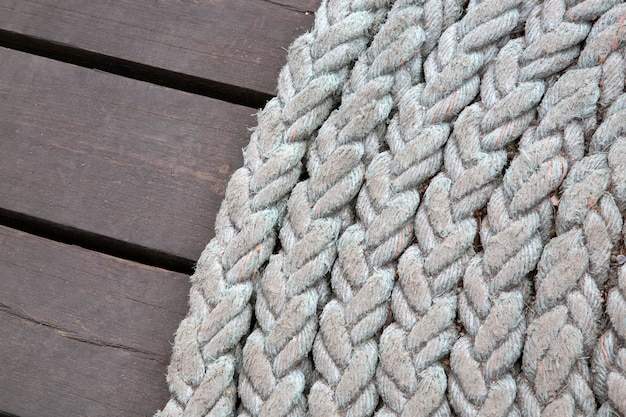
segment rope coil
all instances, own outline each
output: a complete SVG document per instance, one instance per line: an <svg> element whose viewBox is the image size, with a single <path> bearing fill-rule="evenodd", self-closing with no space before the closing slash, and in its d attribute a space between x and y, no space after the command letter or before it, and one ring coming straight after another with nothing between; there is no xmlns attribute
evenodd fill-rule
<svg viewBox="0 0 626 417"><path fill-rule="evenodd" d="M167 378L172 398L156 416L432 416L626 416L626 268L623 264L626 201L626 5L622 0L469 0L325 0L316 14L314 28L294 41L278 80L278 93L258 115L258 124L244 153L244 166L233 174L216 220L215 236L203 251L191 280L190 311L177 330Z"/></svg>

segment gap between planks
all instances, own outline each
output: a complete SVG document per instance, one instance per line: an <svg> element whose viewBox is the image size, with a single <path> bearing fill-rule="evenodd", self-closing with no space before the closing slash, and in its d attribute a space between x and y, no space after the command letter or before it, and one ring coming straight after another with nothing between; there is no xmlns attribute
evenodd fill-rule
<svg viewBox="0 0 626 417"><path fill-rule="evenodd" d="M128 245L124 248L144 248L154 252L155 256L184 261L184 269L196 261L205 245L213 236L213 227L228 179L242 163L241 149L250 141L247 127L255 124L253 109L157 86L6 49L0 48L0 98L4 117L0 118L0 133L5 139L0 146L0 177L0 205L7 219L11 213L23 219L41 219L40 225L59 224L57 231L84 231L84 242L95 236L102 237L92 243L98 247Z"/></svg>
<svg viewBox="0 0 626 417"><path fill-rule="evenodd" d="M283 0L279 1L239 0L213 0L209 2L165 0L147 2L142 0L100 1L96 2L69 0L0 0L0 39L4 38L7 46L30 51L101 68L172 85L180 89L195 89L201 93L225 97L259 108L263 100L274 94L278 73L285 61L287 48L296 37L313 26L314 13L322 0ZM226 86L234 86L233 91L228 93Z"/></svg>
<svg viewBox="0 0 626 417"><path fill-rule="evenodd" d="M168 395L164 376L171 352L175 329L187 310L186 302L189 283L188 276L123 260L80 248L51 241L0 226L0 364L0 411L24 417L66 416L151 415L167 401Z"/></svg>
<svg viewBox="0 0 626 417"><path fill-rule="evenodd" d="M11 49L87 68L101 71L140 81L220 100L235 104L256 108L262 108L273 95L243 87L227 84L196 76L147 65L90 51L78 49L70 46L0 29L0 47Z"/></svg>

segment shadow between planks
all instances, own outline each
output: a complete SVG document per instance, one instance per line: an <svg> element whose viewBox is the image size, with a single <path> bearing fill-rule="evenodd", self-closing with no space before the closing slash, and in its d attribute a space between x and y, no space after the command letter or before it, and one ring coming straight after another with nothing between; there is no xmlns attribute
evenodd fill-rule
<svg viewBox="0 0 626 417"><path fill-rule="evenodd" d="M194 262L213 235L213 226L229 177L242 163L241 149L250 141L248 127L255 124L253 109L116 76L11 50L0 48L0 134L3 139L0 143L0 207L5 210L155 251L160 253Z"/></svg>
<svg viewBox="0 0 626 417"><path fill-rule="evenodd" d="M168 395L164 379L175 329L187 310L188 276L143 265L45 239L0 226L0 411L22 417L69 416L149 416L166 403Z"/></svg>
<svg viewBox="0 0 626 417"><path fill-rule="evenodd" d="M22 35L33 40L45 40L51 47L62 46L159 69L207 80L222 86L230 85L269 95L274 95L277 75L285 60L286 49L297 36L310 28L321 0L213 0L209 1L173 0L102 0L98 1L80 0L0 0L0 30L5 31L4 38L8 40L9 34Z"/></svg>

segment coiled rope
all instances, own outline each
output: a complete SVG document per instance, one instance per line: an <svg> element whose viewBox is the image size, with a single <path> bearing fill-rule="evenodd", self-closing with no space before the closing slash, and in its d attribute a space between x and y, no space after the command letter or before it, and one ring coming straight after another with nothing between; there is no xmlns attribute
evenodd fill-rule
<svg viewBox="0 0 626 417"><path fill-rule="evenodd" d="M626 210L626 6L622 0L469 0L325 0L317 12L313 29L294 41L278 80L278 94L261 111L244 156L244 166L233 174L216 220L215 236L204 250L191 279L190 311L177 330L167 379L172 397L158 416L436 416L626 416L626 265L624 217Z"/></svg>

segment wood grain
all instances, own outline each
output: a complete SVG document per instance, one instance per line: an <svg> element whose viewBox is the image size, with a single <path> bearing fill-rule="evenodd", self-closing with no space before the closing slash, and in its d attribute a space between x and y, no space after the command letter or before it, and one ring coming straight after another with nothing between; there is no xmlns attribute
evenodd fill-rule
<svg viewBox="0 0 626 417"><path fill-rule="evenodd" d="M247 127L255 125L252 109L17 52L0 48L0 175L0 207L9 210L195 261L213 234L214 219L231 173L242 164L241 149L250 141Z"/></svg>
<svg viewBox="0 0 626 417"><path fill-rule="evenodd" d="M279 1L243 0L98 0L0 0L0 29L138 63L216 81L274 95L278 71L285 63L286 49L296 37L312 26L314 15L310 12L316 10L321 0L283 0Z"/></svg>
<svg viewBox="0 0 626 417"><path fill-rule="evenodd" d="M22 416L147 416L163 406L168 397L164 375L171 351L174 331L187 310L188 278L183 275L118 259L80 248L57 243L0 226L0 388L0 411Z"/></svg>

